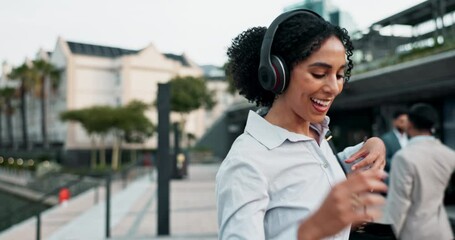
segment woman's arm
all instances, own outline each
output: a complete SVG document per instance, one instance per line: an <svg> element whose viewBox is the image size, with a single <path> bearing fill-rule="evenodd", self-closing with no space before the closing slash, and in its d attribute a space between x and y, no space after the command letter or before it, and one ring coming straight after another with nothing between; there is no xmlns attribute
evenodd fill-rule
<svg viewBox="0 0 455 240"><path fill-rule="evenodd" d="M345 163L350 164L355 163L349 168L353 171L358 169L369 168L380 169L384 169L386 163L385 158L386 153L385 146L383 142L380 138L376 137L368 138L362 145L362 143L355 146L346 148L344 151L339 153L338 155L341 159L345 159Z"/></svg>
<svg viewBox="0 0 455 240"><path fill-rule="evenodd" d="M216 182L216 191L218 215L219 233L219 239L265 239L264 232L264 217L267 206L269 202L269 198L267 190L267 179L262 175L259 170L248 162L237 159L224 160L217 175Z"/></svg>

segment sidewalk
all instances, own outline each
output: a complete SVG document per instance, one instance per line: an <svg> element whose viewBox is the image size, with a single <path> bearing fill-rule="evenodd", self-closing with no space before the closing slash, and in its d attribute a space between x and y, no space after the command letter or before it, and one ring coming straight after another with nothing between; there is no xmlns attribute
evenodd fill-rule
<svg viewBox="0 0 455 240"><path fill-rule="evenodd" d="M208 240L217 238L217 231L215 197L215 176L220 164L194 164L189 166L187 179L171 181L171 187L170 206L171 210L170 219L170 237L157 237L157 219L156 172L151 175L143 176L130 184L123 190L120 182L113 183L112 189L113 195L111 202L111 239L115 240L138 239L195 239ZM42 239L59 240L90 240L105 239L105 213L104 188L99 188L98 203L94 203L96 190L91 190L71 200L67 206L58 206L51 209L42 214ZM36 219L32 218L5 231L0 234L0 239L4 240L23 239L35 239L36 234Z"/></svg>
<svg viewBox="0 0 455 240"><path fill-rule="evenodd" d="M215 177L219 164L194 164L189 167L189 176L186 180L171 180L171 189L170 206L171 210L170 221L170 228L171 236L157 237L157 218L156 171L151 175L144 176L129 184L126 188L122 188L122 182L113 182L112 187L113 196L111 202L111 240L143 240L150 239L173 240L217 240L217 231L215 197ZM67 206L58 206L51 209L42 214L42 239L61 240L98 240L105 239L105 213L104 188L99 188L98 202L95 203L96 190L91 190L71 200ZM32 218L1 233L0 240L34 240L36 236L36 219ZM455 219L455 206L447 206L446 209L450 219Z"/></svg>
<svg viewBox="0 0 455 240"><path fill-rule="evenodd" d="M216 205L215 204L215 176L219 166L218 164L202 164L198 165L190 165L187 179L179 180L173 180L171 183L171 189L170 206L171 210L170 219L170 237L157 237L156 184L153 185L153 191L147 191L142 198L138 200L130 212L116 228L112 232L112 239L118 240L137 239L200 239L202 240L217 239Z"/></svg>

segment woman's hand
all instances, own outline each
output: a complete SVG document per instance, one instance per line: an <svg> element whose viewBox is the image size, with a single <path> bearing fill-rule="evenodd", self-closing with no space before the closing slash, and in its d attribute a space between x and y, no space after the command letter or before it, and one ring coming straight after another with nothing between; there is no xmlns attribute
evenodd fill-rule
<svg viewBox="0 0 455 240"><path fill-rule="evenodd" d="M382 212L377 206L383 205L385 201L384 197L379 194L371 192L383 192L387 191L387 187L382 181L386 174L381 170L373 169L363 171L358 171L353 173L348 176L347 180L335 185L330 192L319 209L299 226L298 235L298 240L313 240L335 235L349 225L370 221L377 219L381 216Z"/></svg>
<svg viewBox="0 0 455 240"><path fill-rule="evenodd" d="M385 146L383 142L380 138L376 137L372 137L367 140L361 148L361 149L344 161L347 163L353 163L359 159L364 158L353 165L351 168L354 171L358 169L368 168L377 169L384 169L386 163L385 158L386 154L386 150Z"/></svg>

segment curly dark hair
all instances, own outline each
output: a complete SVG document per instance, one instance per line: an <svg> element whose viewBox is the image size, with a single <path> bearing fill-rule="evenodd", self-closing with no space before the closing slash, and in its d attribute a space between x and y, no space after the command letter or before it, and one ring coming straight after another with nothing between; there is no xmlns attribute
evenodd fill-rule
<svg viewBox="0 0 455 240"><path fill-rule="evenodd" d="M298 14L293 16L281 23L274 36L271 53L281 57L291 72L294 67L307 58L314 52L319 49L322 43L331 36L339 38L346 50L347 62L345 73L345 84L349 80L353 65L351 58L353 49L352 43L346 29L333 25L329 22L315 16L308 14ZM247 98L250 102L254 102L259 106L271 106L275 98L275 94L262 88L258 78L258 69L260 61L260 50L263 38L266 32L267 28L263 27L253 27L243 32L232 40L232 45L227 49L228 63L226 68L227 74L233 81L240 94Z"/></svg>

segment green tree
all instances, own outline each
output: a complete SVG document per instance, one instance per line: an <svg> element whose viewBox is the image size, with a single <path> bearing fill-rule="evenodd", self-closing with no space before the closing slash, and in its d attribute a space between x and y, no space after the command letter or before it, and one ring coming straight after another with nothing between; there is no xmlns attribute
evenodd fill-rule
<svg viewBox="0 0 455 240"><path fill-rule="evenodd" d="M112 150L112 154L111 165L114 170L118 169L121 161L120 157L122 140L132 143L141 143L151 136L155 129L153 125L144 113L148 106L140 101L131 101L127 106L114 108L109 106L97 106L81 109L68 111L61 113L60 118L64 121L70 121L79 122L91 138L92 147L91 162L92 167L96 166L96 136L100 136L100 142L99 146L100 152L100 164L104 166L106 164L105 157L105 146L104 142L107 135L110 134L114 137L114 142Z"/></svg>
<svg viewBox="0 0 455 240"><path fill-rule="evenodd" d="M86 131L90 137L91 141L91 165L90 163L91 168L97 167L96 166L96 151L94 138L93 133L89 128L88 125L88 117L86 109L81 109L77 110L71 110L63 112L60 115L60 119L63 121L67 121L76 122L80 124Z"/></svg>
<svg viewBox="0 0 455 240"><path fill-rule="evenodd" d="M100 158L100 165L105 167L106 163L105 146L104 142L107 135L111 127L112 123L112 116L113 108L109 106L94 106L92 107L74 110L65 111L60 114L60 119L63 121L71 121L80 123L85 130L89 136L91 140L91 164L90 164L92 168L96 167L97 163L97 156L96 151L97 147L96 140L96 136L99 136L100 140L99 146Z"/></svg>
<svg viewBox="0 0 455 240"><path fill-rule="evenodd" d="M145 112L150 106L138 100L133 100L120 110L124 115L131 115L132 117L126 121L121 125L122 129L124 132L124 140L128 143L142 143L152 136L155 130L155 127L150 120L146 117Z"/></svg>
<svg viewBox="0 0 455 240"><path fill-rule="evenodd" d="M15 143L13 135L13 132L12 117L14 113L14 109L12 105L12 100L14 97L16 90L17 89L9 87L5 87L0 89L0 97L4 106L4 108L2 107L7 118L6 121L7 132L8 140L13 148L15 147Z"/></svg>
<svg viewBox="0 0 455 240"><path fill-rule="evenodd" d="M234 82L233 77L231 74L230 67L230 66L229 62L228 62L224 64L223 68L225 72L226 77L228 84L227 92L233 95L237 92L237 89Z"/></svg>
<svg viewBox="0 0 455 240"><path fill-rule="evenodd" d="M149 107L149 106L142 102L136 100L131 102L127 106L128 111L133 111L133 114L136 115L129 124L125 126L124 141L128 143L144 143L148 138L152 137L154 132L156 131L155 127L152 123L146 116L144 113ZM130 154L130 160L135 162L137 154L136 149L131 149Z"/></svg>
<svg viewBox="0 0 455 240"><path fill-rule="evenodd" d="M47 99L48 95L46 86L49 84L54 91L58 86L60 78L60 73L58 69L52 64L44 60L40 59L33 61L32 68L34 79L34 85L37 90L41 105L40 107L41 115L41 127L43 146L45 149L49 147L49 143L47 129L48 129L47 122Z"/></svg>
<svg viewBox="0 0 455 240"><path fill-rule="evenodd" d="M177 77L170 80L171 92L171 100L170 98L171 111L179 113L181 117L180 122L180 129L182 132L181 136L185 136L184 133L184 128L188 114L192 111L203 107L207 109L212 109L216 102L213 97L214 93L208 90L204 79L195 77L187 76L189 77Z"/></svg>
<svg viewBox="0 0 455 240"><path fill-rule="evenodd" d="M114 142L112 156L112 167L114 170L119 168L121 161L121 145L122 141L140 143L144 142L148 138L152 135L155 130L153 125L144 113L149 106L144 103L137 100L133 100L125 106L116 108L113 115L114 122L111 129L113 133L114 138Z"/></svg>
<svg viewBox="0 0 455 240"><path fill-rule="evenodd" d="M22 137L23 144L26 149L30 149L31 147L28 136L27 112L26 110L27 104L26 99L26 95L29 91L33 84L34 77L33 75L34 73L29 66L25 62L23 64L15 68L13 68L11 72L8 76L11 80L19 80L20 82L19 90L20 106L21 121Z"/></svg>
<svg viewBox="0 0 455 240"><path fill-rule="evenodd" d="M0 95L0 149L3 149L3 114L5 107L4 108L5 103L3 98Z"/></svg>
<svg viewBox="0 0 455 240"><path fill-rule="evenodd" d="M187 77L178 77L171 79L170 83L171 89L171 110L178 113L187 114L192 111L202 107L209 109L213 108L216 103L213 97L213 93L208 90L204 79L189 76Z"/></svg>
<svg viewBox="0 0 455 240"><path fill-rule="evenodd" d="M89 128L92 129L94 133L99 136L100 140L99 142L100 164L102 166L106 166L106 146L105 142L107 137L108 136L115 121L113 117L114 113L114 108L110 106L93 106L87 110L89 117Z"/></svg>

